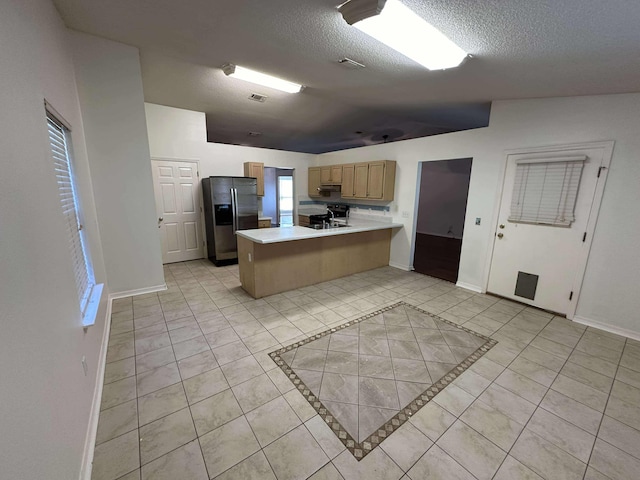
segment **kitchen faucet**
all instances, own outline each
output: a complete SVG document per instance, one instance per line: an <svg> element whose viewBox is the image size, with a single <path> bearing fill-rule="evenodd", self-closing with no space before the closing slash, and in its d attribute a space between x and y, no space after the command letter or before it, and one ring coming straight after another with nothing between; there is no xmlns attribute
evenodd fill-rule
<svg viewBox="0 0 640 480"><path fill-rule="evenodd" d="M333 226L335 223L335 217L334 213L331 209L327 208L328 213L331 215L331 220L330 224Z"/></svg>

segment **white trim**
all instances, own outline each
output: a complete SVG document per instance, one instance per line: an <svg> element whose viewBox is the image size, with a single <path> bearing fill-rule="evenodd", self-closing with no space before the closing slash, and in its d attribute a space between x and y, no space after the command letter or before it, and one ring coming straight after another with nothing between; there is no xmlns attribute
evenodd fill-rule
<svg viewBox="0 0 640 480"><path fill-rule="evenodd" d="M635 340L640 341L640 332L597 321L578 316L574 316L573 321L577 323L602 330L611 333L629 338Z"/></svg>
<svg viewBox="0 0 640 480"><path fill-rule="evenodd" d="M390 261L389 264L389 266L400 269L406 271L413 271L413 267L395 262Z"/></svg>
<svg viewBox="0 0 640 480"><path fill-rule="evenodd" d="M457 281L456 286L464 289L472 291L478 293L485 293L481 287L479 286L463 282Z"/></svg>
<svg viewBox="0 0 640 480"><path fill-rule="evenodd" d="M580 262L576 269L576 275L573 284L574 297L569 305L569 309L567 313L567 318L573 319L576 312L585 275L591 247L603 198L606 181L613 154L615 141L606 141L597 143L603 150L603 157L601 163L602 170L597 182L592 202L592 209L589 215L588 223L586 229L587 237L582 246Z"/></svg>
<svg viewBox="0 0 640 480"><path fill-rule="evenodd" d="M110 294L107 303L103 336L100 352L98 359L98 366L96 376L96 381L89 420L89 425L85 441L83 457L80 474L80 480L91 480L92 466L94 455L96 437L102 396L108 344L110 333L112 305L113 298Z"/></svg>
<svg viewBox="0 0 640 480"><path fill-rule="evenodd" d="M82 319L83 325L86 328L95 325L96 318L98 313L100 301L102 297L102 293L104 285L104 283L100 283L93 286L91 293L87 302L87 305Z"/></svg>
<svg viewBox="0 0 640 480"><path fill-rule="evenodd" d="M504 160L501 167L500 180L500 192L496 199L492 224L493 228L490 235L494 236L485 266L485 272L483 280L484 290L487 292L496 239L495 233L497 229L499 220L500 208L505 190L504 184L508 161L511 155L520 155L530 153L534 154L548 152L552 153L582 149L602 149L602 160L600 165L604 169L598 180L592 201L592 205L586 229L587 237L581 248L579 262L576 268L576 275L572 285L573 298L568 304L566 315L567 319L573 319L576 311L585 274L600 207L601 205L608 171L612 158L615 141L609 140L597 142L590 142L527 148L509 149L504 151Z"/></svg>
<svg viewBox="0 0 640 480"><path fill-rule="evenodd" d="M166 161L185 162L194 163L194 162L199 164L200 160L199 158L193 158L191 159L183 157L179 158L173 157L150 157L151 161Z"/></svg>
<svg viewBox="0 0 640 480"><path fill-rule="evenodd" d="M130 290L129 291L115 292L109 296L110 300L128 297L130 296L134 296L161 291L167 290L167 286L166 283L160 285L138 289Z"/></svg>
<svg viewBox="0 0 640 480"><path fill-rule="evenodd" d="M208 251L207 253L205 222L204 206L203 191L201 185L202 176L201 175L201 167L199 158L194 158L190 159L184 157L180 158L164 157L151 157L152 175L154 176L154 162L171 162L194 163L196 164L197 174L197 194L200 204L199 206L200 210L199 219L200 233L202 241L200 248L201 257L192 260L204 259L208 258ZM156 215L159 216L156 194L156 189L155 178L153 178L154 200L154 204L156 208ZM163 266L172 262L165 263L163 257ZM162 234L160 234L160 240L162 244ZM162 257L166 254L162 251ZM161 249L164 250L164 245Z"/></svg>

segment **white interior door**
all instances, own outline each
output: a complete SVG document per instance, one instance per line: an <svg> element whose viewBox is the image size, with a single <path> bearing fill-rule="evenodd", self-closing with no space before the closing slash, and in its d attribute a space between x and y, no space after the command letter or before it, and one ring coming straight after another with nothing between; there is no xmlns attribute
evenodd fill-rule
<svg viewBox="0 0 640 480"><path fill-rule="evenodd" d="M605 180L614 142L605 142L598 144L558 148L534 149L507 155L507 163L489 278L488 291L517 301L572 317L582 281ZM515 181L522 181L516 174L517 166L544 159L571 158L585 158L580 177L574 212L576 219L567 226L558 226L510 221Z"/></svg>
<svg viewBox="0 0 640 480"><path fill-rule="evenodd" d="M203 258L203 244L202 231L200 223L200 205L198 163L174 161L153 160L152 164L155 198L158 217L158 226L161 237L163 263L170 263Z"/></svg>

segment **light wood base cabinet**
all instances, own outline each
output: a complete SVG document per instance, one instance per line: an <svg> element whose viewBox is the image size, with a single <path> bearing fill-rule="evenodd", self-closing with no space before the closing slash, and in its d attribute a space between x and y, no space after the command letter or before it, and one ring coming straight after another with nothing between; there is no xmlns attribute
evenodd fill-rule
<svg viewBox="0 0 640 480"><path fill-rule="evenodd" d="M241 236L237 237L240 280L243 287L254 299L318 283L389 265L391 235L392 229L388 229L321 237L308 239L266 244L255 243Z"/></svg>

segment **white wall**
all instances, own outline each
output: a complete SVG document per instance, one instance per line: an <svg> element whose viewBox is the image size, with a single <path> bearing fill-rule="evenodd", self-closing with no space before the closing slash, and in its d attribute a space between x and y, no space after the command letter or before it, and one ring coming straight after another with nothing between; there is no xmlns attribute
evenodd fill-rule
<svg viewBox="0 0 640 480"><path fill-rule="evenodd" d="M206 142L206 126L204 113L146 103L145 106L151 158L194 160L199 160L201 178L209 176L244 176L243 162L261 162L267 167L295 168L295 196L302 196L306 198L308 178L308 165L315 160L315 155L300 153L223 144L211 143Z"/></svg>
<svg viewBox="0 0 640 480"><path fill-rule="evenodd" d="M607 140L615 140L614 154L576 315L581 318L640 333L640 297L636 294L640 280L640 251L637 246L640 235L640 136L637 131L640 120L640 94L505 101L493 102L489 127L473 130L329 153L318 156L317 164L327 164L388 159L397 161L396 184L396 197L390 208L395 221L404 223L404 229L395 234L392 241L391 263L408 269L411 265L411 244L414 236L413 223L416 194L418 162L465 157L473 157L473 163L463 242L459 283L485 290L488 277L488 261L492 245L497 204L501 190L501 177L505 163L505 150L519 148ZM474 224L476 216L483 218L480 227ZM401 218L403 210L409 213L409 219Z"/></svg>
<svg viewBox="0 0 640 480"><path fill-rule="evenodd" d="M513 102L496 102L492 110L491 128L496 131L496 144L510 148L607 140L615 140L614 152L591 250L576 316L583 319L599 322L640 333L640 297L637 293L640 282L640 167L640 94L618 95L532 100Z"/></svg>
<svg viewBox="0 0 640 480"><path fill-rule="evenodd" d="M136 48L73 31L72 36L77 81L99 221L109 286L113 294L164 286L160 240L158 233L144 106L139 54Z"/></svg>
<svg viewBox="0 0 640 480"><path fill-rule="evenodd" d="M104 325L105 299L101 301L97 324L84 332L79 306L48 141L43 102L45 98L71 124L75 169L94 268L98 282L105 282L105 275L85 143L68 34L50 0L4 0L0 5L0 133L1 143L0 212L0 475L4 479L78 479L96 379L98 358ZM88 375L84 375L81 363L83 354L87 357Z"/></svg>

